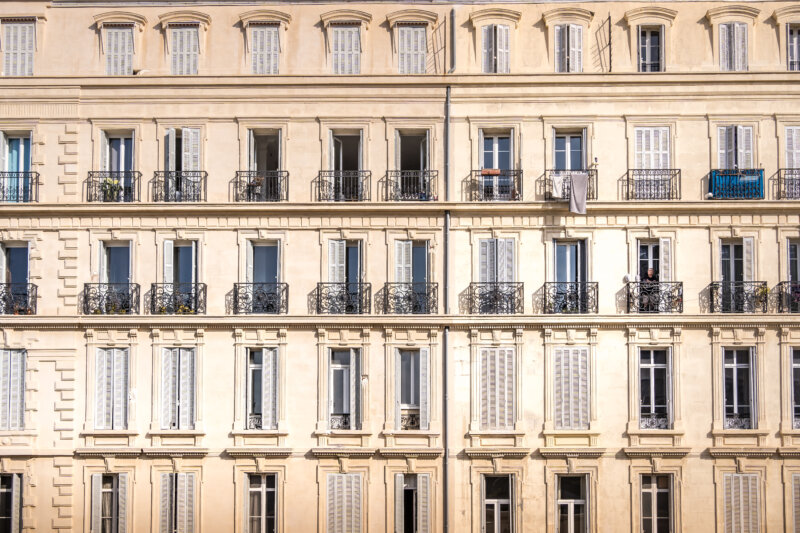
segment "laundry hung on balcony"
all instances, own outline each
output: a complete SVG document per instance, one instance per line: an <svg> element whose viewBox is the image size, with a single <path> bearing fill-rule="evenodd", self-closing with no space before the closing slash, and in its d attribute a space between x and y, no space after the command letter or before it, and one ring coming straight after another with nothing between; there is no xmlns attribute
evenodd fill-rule
<svg viewBox="0 0 800 533"><path fill-rule="evenodd" d="M586 215L586 207L589 177L587 172L573 172L571 175L571 183L569 205L570 213Z"/></svg>

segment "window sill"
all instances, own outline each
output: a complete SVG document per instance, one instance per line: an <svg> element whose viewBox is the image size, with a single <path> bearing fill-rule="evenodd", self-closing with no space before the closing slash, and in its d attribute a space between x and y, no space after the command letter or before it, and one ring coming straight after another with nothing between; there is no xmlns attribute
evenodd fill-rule
<svg viewBox="0 0 800 533"><path fill-rule="evenodd" d="M383 436L417 436L436 437L440 436L440 432L436 431L428 430L385 430L380 434Z"/></svg>
<svg viewBox="0 0 800 533"><path fill-rule="evenodd" d="M646 436L651 435L674 436L681 436L685 434L685 431L676 429L648 429L634 428L628 430L627 434L631 436Z"/></svg>
<svg viewBox="0 0 800 533"><path fill-rule="evenodd" d="M136 436L140 433L136 430L132 430L126 429L124 430L90 430L82 432L78 435L81 437L102 437L125 436Z"/></svg>
<svg viewBox="0 0 800 533"><path fill-rule="evenodd" d="M771 431L767 429L716 429L711 432L712 436L716 437L735 436L765 436L770 435Z"/></svg>
<svg viewBox="0 0 800 533"><path fill-rule="evenodd" d="M370 430L318 430L320 431L315 431L314 436L368 436L373 434Z"/></svg>
<svg viewBox="0 0 800 533"><path fill-rule="evenodd" d="M205 436L205 431L197 429L193 430L181 430L183 429L170 430L164 429L166 430L152 430L147 433L147 437L156 436L165 436L169 437L182 436Z"/></svg>
<svg viewBox="0 0 800 533"><path fill-rule="evenodd" d="M288 431L279 429L271 430L247 429L239 429L231 431L231 436L286 436L289 434Z"/></svg>
<svg viewBox="0 0 800 533"><path fill-rule="evenodd" d="M468 432L467 436L471 438L474 437L516 437L525 435L525 431L519 430L479 430Z"/></svg>
<svg viewBox="0 0 800 533"><path fill-rule="evenodd" d="M40 433L38 431L31 429L20 429L18 430L0 430L0 438L4 437L23 436L36 436Z"/></svg>

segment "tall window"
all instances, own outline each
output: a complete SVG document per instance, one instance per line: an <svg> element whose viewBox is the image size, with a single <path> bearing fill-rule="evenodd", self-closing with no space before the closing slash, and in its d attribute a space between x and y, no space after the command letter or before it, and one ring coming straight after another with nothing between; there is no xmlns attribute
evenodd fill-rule
<svg viewBox="0 0 800 533"><path fill-rule="evenodd" d="M201 170L201 133L200 128L193 128L183 127L181 128L170 128L166 131L165 148L165 170L182 172L197 171Z"/></svg>
<svg viewBox="0 0 800 533"><path fill-rule="evenodd" d="M671 425L670 401L671 391L671 373L669 353L666 349L641 349L640 354L640 429L669 429Z"/></svg>
<svg viewBox="0 0 800 533"><path fill-rule="evenodd" d="M31 168L31 132L18 133L0 132L0 173L7 173L2 180L3 188L0 192L0 200L14 203L34 201L33 194Z"/></svg>
<svg viewBox="0 0 800 533"><path fill-rule="evenodd" d="M28 22L2 22L3 74L6 76L33 76L34 54L36 46L35 21Z"/></svg>
<svg viewBox="0 0 800 533"><path fill-rule="evenodd" d="M793 348L792 353L792 401L793 423L793 429L800 429L800 348Z"/></svg>
<svg viewBox="0 0 800 533"><path fill-rule="evenodd" d="M195 415L195 349L179 348L165 348L162 353L161 394L161 429L194 429Z"/></svg>
<svg viewBox="0 0 800 533"><path fill-rule="evenodd" d="M724 490L723 496L725 531L748 533L761 532L760 507L760 491L758 474L732 473L726 473L723 478Z"/></svg>
<svg viewBox="0 0 800 533"><path fill-rule="evenodd" d="M576 347L574 348L555 348L554 353L554 425L556 429L589 429L590 388L589 383L589 349L585 347Z"/></svg>
<svg viewBox="0 0 800 533"><path fill-rule="evenodd" d="M755 355L752 349L726 349L724 351L724 428L729 429L756 429L755 390Z"/></svg>
<svg viewBox="0 0 800 533"><path fill-rule="evenodd" d="M96 377L95 400L96 404L95 423L95 428L100 430L127 429L129 378L128 350L124 349L104 348L98 348L96 354Z"/></svg>
<svg viewBox="0 0 800 533"><path fill-rule="evenodd" d="M555 241L555 281L562 283L574 283L587 281L586 240L580 240L578 241Z"/></svg>
<svg viewBox="0 0 800 533"><path fill-rule="evenodd" d="M164 240L164 283L174 284L178 285L183 284L193 284L197 282L197 241L182 241Z"/></svg>
<svg viewBox="0 0 800 533"><path fill-rule="evenodd" d="M357 473L343 474L328 473L327 478L327 533L362 533L362 475Z"/></svg>
<svg viewBox="0 0 800 533"><path fill-rule="evenodd" d="M663 47L664 25L657 26L639 26L639 57L639 72L660 72L664 70L663 59Z"/></svg>
<svg viewBox="0 0 800 533"><path fill-rule="evenodd" d="M0 430L17 430L24 429L24 405L26 354L24 350L0 350Z"/></svg>
<svg viewBox="0 0 800 533"><path fill-rule="evenodd" d="M395 240L395 283L405 284L403 288L398 290L394 303L396 312L405 313L423 313L429 311L428 290L429 269L428 260L428 241Z"/></svg>
<svg viewBox="0 0 800 533"><path fill-rule="evenodd" d="M416 350L397 350L396 355L396 419L397 428L405 430L427 430L429 426L429 352L427 348Z"/></svg>
<svg viewBox="0 0 800 533"><path fill-rule="evenodd" d="M119 172L129 171L133 170L133 162L134 140L132 132L116 133L111 133L103 131L101 134L103 139L100 151L100 169L104 171Z"/></svg>
<svg viewBox="0 0 800 533"><path fill-rule="evenodd" d="M787 52L788 70L793 71L800 71L800 25L794 24L789 24L787 27Z"/></svg>
<svg viewBox="0 0 800 533"><path fill-rule="evenodd" d="M481 239L479 242L479 281L482 283L501 283L514 282L515 278L515 240L513 239Z"/></svg>
<svg viewBox="0 0 800 533"><path fill-rule="evenodd" d="M195 473L161 473L160 510L160 526L159 533L193 533L195 521Z"/></svg>
<svg viewBox="0 0 800 533"><path fill-rule="evenodd" d="M482 27L482 48L483 52L482 59L483 73L499 74L508 73L509 69L510 46L509 43L509 26L505 25L486 25Z"/></svg>
<svg viewBox="0 0 800 533"><path fill-rule="evenodd" d="M187 25L170 25L169 30L171 33L171 71L172 75L195 75L198 73L199 53L199 27L195 24L189 24Z"/></svg>
<svg viewBox="0 0 800 533"><path fill-rule="evenodd" d="M481 429L487 430L514 429L515 411L515 350L511 348L481 348L480 353L480 421Z"/></svg>
<svg viewBox="0 0 800 533"><path fill-rule="evenodd" d="M635 137L635 169L666 169L670 168L670 148L669 127L638 127L634 129Z"/></svg>
<svg viewBox="0 0 800 533"><path fill-rule="evenodd" d="M555 66L556 72L582 72L582 62L583 26L575 24L563 24L554 26L555 44Z"/></svg>
<svg viewBox="0 0 800 533"><path fill-rule="evenodd" d="M330 355L329 382L329 419L330 429L359 429L361 424L360 415L360 355L358 350L354 349L347 350L331 350Z"/></svg>
<svg viewBox="0 0 800 533"><path fill-rule="evenodd" d="M800 126L785 127L786 157L786 169L800 169ZM800 176L796 175L797 170L791 176L792 179L797 180Z"/></svg>
<svg viewBox="0 0 800 533"><path fill-rule="evenodd" d="M427 29L425 25L411 24L398 24L397 28L398 42L398 66L400 74L426 74L426 53L427 49L426 36Z"/></svg>
<svg viewBox="0 0 800 533"><path fill-rule="evenodd" d="M118 474L92 474L91 481L91 533L119 533L127 530L127 497L128 473Z"/></svg>
<svg viewBox="0 0 800 533"><path fill-rule="evenodd" d="M252 73L259 75L277 75L279 71L280 43L279 38L279 24L251 24L251 45Z"/></svg>
<svg viewBox="0 0 800 533"><path fill-rule="evenodd" d="M394 533L427 533L431 532L430 513L430 474L395 474L395 524Z"/></svg>
<svg viewBox="0 0 800 533"><path fill-rule="evenodd" d="M558 475L557 480L557 505L558 509L557 526L557 533L588 533L589 513L587 492L587 477L583 475L574 476L568 475Z"/></svg>
<svg viewBox="0 0 800 533"><path fill-rule="evenodd" d="M585 135L583 132L569 133L563 133L557 132L554 137L554 170L581 170L585 168L584 145L584 139Z"/></svg>
<svg viewBox="0 0 800 533"><path fill-rule="evenodd" d="M22 474L0 474L0 531L11 533L21 533L22 509Z"/></svg>
<svg viewBox="0 0 800 533"><path fill-rule="evenodd" d="M750 169L754 168L753 161L753 130L752 126L743 126L731 125L718 127L718 161L720 169Z"/></svg>
<svg viewBox="0 0 800 533"><path fill-rule="evenodd" d="M512 533L514 529L513 518L512 491L513 475L484 475L482 479L483 501L482 507L483 515L483 524L482 531L486 533Z"/></svg>
<svg viewBox="0 0 800 533"><path fill-rule="evenodd" d="M349 24L336 24L330 26L330 32L332 56L332 68L334 74L348 75L353 74L360 74L361 45L360 38L360 26Z"/></svg>
<svg viewBox="0 0 800 533"><path fill-rule="evenodd" d="M670 475L641 475L641 509L642 531L646 533L672 533L672 484Z"/></svg>
<svg viewBox="0 0 800 533"><path fill-rule="evenodd" d="M246 533L277 533L277 474L269 473L267 474L246 474L247 496L245 503Z"/></svg>
<svg viewBox="0 0 800 533"><path fill-rule="evenodd" d="M134 29L133 25L127 24L120 24L116 25L104 24L105 34L105 41L104 43L106 63L106 74L116 76L133 74L134 34Z"/></svg>
<svg viewBox="0 0 800 533"><path fill-rule="evenodd" d="M27 244L0 243L0 284L9 284L5 287L6 297L0 299L0 314L27 314L30 310L29 285L29 252Z"/></svg>
<svg viewBox="0 0 800 533"><path fill-rule="evenodd" d="M723 71L748 71L748 44L747 23L731 22L719 24L719 47L720 69Z"/></svg>
<svg viewBox="0 0 800 533"><path fill-rule="evenodd" d="M278 382L277 378L278 370L278 360L277 349L271 348L264 349L248 349L248 355L247 394L248 400L247 429L277 429Z"/></svg>

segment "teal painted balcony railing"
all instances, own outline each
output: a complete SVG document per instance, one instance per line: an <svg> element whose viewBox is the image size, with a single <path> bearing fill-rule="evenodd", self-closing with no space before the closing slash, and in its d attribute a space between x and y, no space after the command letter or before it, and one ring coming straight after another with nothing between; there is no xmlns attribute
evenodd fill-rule
<svg viewBox="0 0 800 533"><path fill-rule="evenodd" d="M763 169L716 169L711 171L709 178L709 198L718 200L733 199L764 199L764 180Z"/></svg>

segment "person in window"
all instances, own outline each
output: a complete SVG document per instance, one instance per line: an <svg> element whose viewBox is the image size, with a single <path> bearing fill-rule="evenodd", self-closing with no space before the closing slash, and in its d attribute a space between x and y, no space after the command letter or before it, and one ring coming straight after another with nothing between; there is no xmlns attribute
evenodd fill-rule
<svg viewBox="0 0 800 533"><path fill-rule="evenodd" d="M658 312L659 287L659 281L658 276L654 268L650 267L647 271L641 278L641 312Z"/></svg>

